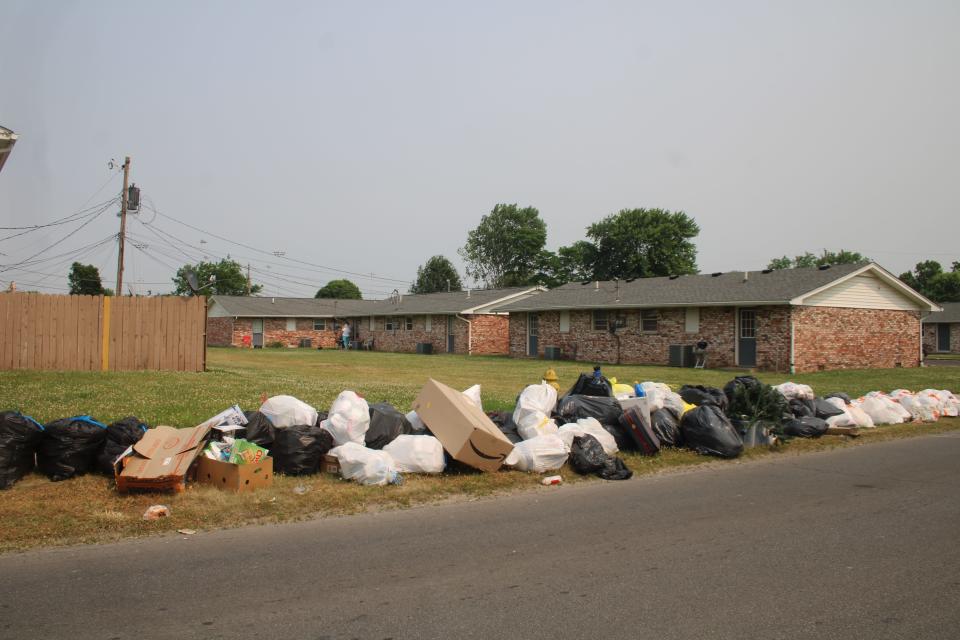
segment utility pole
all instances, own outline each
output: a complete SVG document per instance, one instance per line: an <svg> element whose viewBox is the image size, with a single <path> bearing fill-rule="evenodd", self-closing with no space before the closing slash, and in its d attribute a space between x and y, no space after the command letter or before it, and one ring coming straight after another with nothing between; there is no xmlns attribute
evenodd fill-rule
<svg viewBox="0 0 960 640"><path fill-rule="evenodd" d="M129 172L131 161L130 157L127 156L123 165L124 173L122 195L121 218L119 238L118 263L116 285L116 295L122 296L123 275L124 263L125 231L128 202L128 190Z"/></svg>
<svg viewBox="0 0 960 640"><path fill-rule="evenodd" d="M249 262L247 266L246 281L246 296L251 296L251 283L250 266Z"/></svg>

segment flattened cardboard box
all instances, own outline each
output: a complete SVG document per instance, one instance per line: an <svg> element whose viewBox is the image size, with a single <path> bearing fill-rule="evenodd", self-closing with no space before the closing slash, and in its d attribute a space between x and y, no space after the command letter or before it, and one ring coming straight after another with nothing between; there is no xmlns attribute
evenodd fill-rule
<svg viewBox="0 0 960 640"><path fill-rule="evenodd" d="M141 439L119 458L115 464L115 474L118 490L123 491L130 489L166 489L183 490L187 473L201 450L216 420L210 420L193 428L179 429L167 426L159 426L148 430Z"/></svg>
<svg viewBox="0 0 960 640"><path fill-rule="evenodd" d="M413 408L430 430L441 442L445 450L457 460L482 471L495 471L502 465L507 456L513 449L513 445L479 407L468 400L460 392L430 378L413 403Z"/></svg>
<svg viewBox="0 0 960 640"><path fill-rule="evenodd" d="M211 459L201 455L196 470L196 481L201 484L209 484L223 490L238 492L250 492L262 487L271 486L273 474L273 459L268 456L256 463L238 464Z"/></svg>

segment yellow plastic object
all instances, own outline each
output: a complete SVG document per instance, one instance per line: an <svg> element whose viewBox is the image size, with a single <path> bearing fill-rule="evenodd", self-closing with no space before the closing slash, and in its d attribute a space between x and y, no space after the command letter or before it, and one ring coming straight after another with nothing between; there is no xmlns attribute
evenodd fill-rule
<svg viewBox="0 0 960 640"><path fill-rule="evenodd" d="M559 393L560 389L558 381L558 377L555 371L551 368L545 372L543 379L545 382L551 386Z"/></svg>
<svg viewBox="0 0 960 640"><path fill-rule="evenodd" d="M691 404L684 401L683 404L683 409L681 415L682 415L691 410L696 408L697 406L698 405Z"/></svg>
<svg viewBox="0 0 960 640"><path fill-rule="evenodd" d="M634 388L629 385L625 384L614 383L613 384L611 380L613 392L615 396L625 395L634 396Z"/></svg>
<svg viewBox="0 0 960 640"><path fill-rule="evenodd" d="M607 379L609 381L611 385L615 385L619 382L618 381L616 377L611 377Z"/></svg>

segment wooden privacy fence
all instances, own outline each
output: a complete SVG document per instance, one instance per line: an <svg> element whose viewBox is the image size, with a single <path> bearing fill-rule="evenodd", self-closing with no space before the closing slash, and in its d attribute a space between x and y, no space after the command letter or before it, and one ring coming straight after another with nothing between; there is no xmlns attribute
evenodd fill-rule
<svg viewBox="0 0 960 640"><path fill-rule="evenodd" d="M0 293L0 370L17 369L111 371L149 370L200 371L205 369L206 347L205 343L206 305L204 297L123 297L43 294L35 293Z"/></svg>

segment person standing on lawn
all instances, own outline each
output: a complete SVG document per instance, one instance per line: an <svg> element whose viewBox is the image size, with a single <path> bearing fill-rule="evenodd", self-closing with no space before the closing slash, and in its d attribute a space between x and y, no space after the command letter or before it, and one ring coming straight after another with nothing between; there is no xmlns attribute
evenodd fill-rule
<svg viewBox="0 0 960 640"><path fill-rule="evenodd" d="M344 349L349 349L351 328L349 322L345 321L342 331L342 343Z"/></svg>

